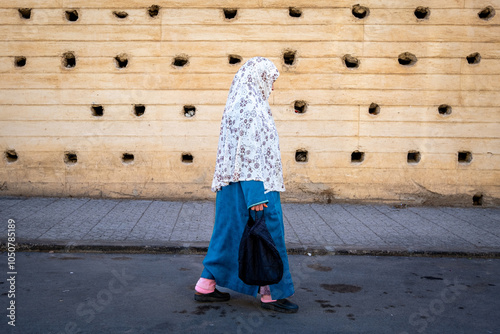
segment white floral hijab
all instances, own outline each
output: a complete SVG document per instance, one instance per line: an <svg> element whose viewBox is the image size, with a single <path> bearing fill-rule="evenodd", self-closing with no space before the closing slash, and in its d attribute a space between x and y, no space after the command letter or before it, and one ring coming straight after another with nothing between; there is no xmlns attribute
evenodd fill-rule
<svg viewBox="0 0 500 334"><path fill-rule="evenodd" d="M250 180L262 181L266 191L284 191L281 158L278 135L268 101L274 81L278 78L279 72L274 64L268 59L261 57L250 58L239 70L233 80L222 118L215 171L211 190L215 192L231 182Z"/></svg>

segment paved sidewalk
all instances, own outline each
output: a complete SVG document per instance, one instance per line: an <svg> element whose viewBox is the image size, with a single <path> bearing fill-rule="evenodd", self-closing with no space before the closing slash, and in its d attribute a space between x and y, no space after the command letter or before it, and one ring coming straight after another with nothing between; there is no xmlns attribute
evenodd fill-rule
<svg viewBox="0 0 500 334"><path fill-rule="evenodd" d="M178 252L185 253L206 251L212 232L215 206L213 202L178 202L151 200L125 200L80 198L0 197L0 242L4 251L7 239L7 221L12 218L15 222L15 232L19 250L102 251L147 252ZM500 208L396 207L383 205L323 204L283 204L285 231L288 251L292 254L304 253L331 254L448 255L500 257Z"/></svg>

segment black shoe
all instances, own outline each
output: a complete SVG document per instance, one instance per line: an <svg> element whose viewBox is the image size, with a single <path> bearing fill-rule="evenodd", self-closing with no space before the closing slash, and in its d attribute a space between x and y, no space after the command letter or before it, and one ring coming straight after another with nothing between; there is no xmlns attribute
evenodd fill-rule
<svg viewBox="0 0 500 334"><path fill-rule="evenodd" d="M230 294L228 293L221 292L216 289L215 288L214 292L208 294L204 294L196 292L194 296L194 300L201 302L222 302L229 301L230 299Z"/></svg>
<svg viewBox="0 0 500 334"><path fill-rule="evenodd" d="M286 313L296 313L298 310L298 305L291 302L286 299L280 299L274 302L265 303L261 301L261 306L262 308L272 310L277 312Z"/></svg>

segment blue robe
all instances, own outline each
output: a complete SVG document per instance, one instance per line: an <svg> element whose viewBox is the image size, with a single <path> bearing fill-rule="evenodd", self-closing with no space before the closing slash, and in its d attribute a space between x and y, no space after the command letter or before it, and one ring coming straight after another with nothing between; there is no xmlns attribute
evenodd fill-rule
<svg viewBox="0 0 500 334"><path fill-rule="evenodd" d="M240 241L249 216L249 208L258 204L267 203L268 207L264 209L266 224L282 260L284 268L282 280L278 283L270 286L271 298L276 299L286 298L294 294L294 289L289 267L285 243L281 204L279 192L269 192L265 194L263 182L259 181L239 181L223 187L216 195L216 204L215 223L208 251L203 263L205 267L201 277L209 279L215 279L217 285L228 288L241 293L256 296L260 287L248 285L241 281L238 276L238 255Z"/></svg>

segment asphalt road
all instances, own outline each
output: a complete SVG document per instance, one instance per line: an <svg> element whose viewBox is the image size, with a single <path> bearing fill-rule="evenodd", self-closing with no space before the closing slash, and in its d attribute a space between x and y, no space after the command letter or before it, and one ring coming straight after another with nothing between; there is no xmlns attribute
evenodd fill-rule
<svg viewBox="0 0 500 334"><path fill-rule="evenodd" d="M233 292L230 301L225 303L200 304L193 300L194 285L202 270L202 255L51 253L27 253L17 252L15 262L15 285L8 274L6 252L1 257L3 271L0 285L3 333L260 333L500 333L500 259L344 256L290 256L291 269L297 293L290 299L300 305L298 314L282 314L261 310L257 299ZM15 300L15 327L8 324L10 311L6 309ZM9 298L9 291L15 290L15 297Z"/></svg>

